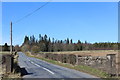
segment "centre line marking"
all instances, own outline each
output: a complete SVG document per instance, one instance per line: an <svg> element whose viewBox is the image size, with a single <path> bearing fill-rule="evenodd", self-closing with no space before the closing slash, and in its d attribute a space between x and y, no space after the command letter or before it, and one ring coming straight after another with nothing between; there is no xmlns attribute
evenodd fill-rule
<svg viewBox="0 0 120 80"><path fill-rule="evenodd" d="M52 74L54 74L54 72L50 71L50 70L39 65L35 63L30 60L29 59L30 62L38 67L42 68Z"/></svg>
<svg viewBox="0 0 120 80"><path fill-rule="evenodd" d="M48 69L43 67L43 69L44 69L51 73L51 74L55 74L53 72Z"/></svg>

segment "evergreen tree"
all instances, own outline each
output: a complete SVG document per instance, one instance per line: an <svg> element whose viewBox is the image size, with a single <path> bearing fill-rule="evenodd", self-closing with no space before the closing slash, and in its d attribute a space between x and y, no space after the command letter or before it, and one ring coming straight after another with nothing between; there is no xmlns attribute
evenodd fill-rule
<svg viewBox="0 0 120 80"><path fill-rule="evenodd" d="M69 38L67 38L66 43L69 44Z"/></svg>
<svg viewBox="0 0 120 80"><path fill-rule="evenodd" d="M24 40L24 44L29 44L29 37L27 36L25 36Z"/></svg>
<svg viewBox="0 0 120 80"><path fill-rule="evenodd" d="M47 35L45 33L44 38L44 40L47 41Z"/></svg>
<svg viewBox="0 0 120 80"><path fill-rule="evenodd" d="M4 47L4 51L9 51L9 49L7 43L5 43Z"/></svg>
<svg viewBox="0 0 120 80"><path fill-rule="evenodd" d="M71 38L70 42L72 45L73 42Z"/></svg>
<svg viewBox="0 0 120 80"><path fill-rule="evenodd" d="M39 36L39 43L42 39L42 37L40 33Z"/></svg>
<svg viewBox="0 0 120 80"><path fill-rule="evenodd" d="M35 51L44 51L49 52L53 51L51 52L56 51L74 51L89 50L115 50L119 49L119 46L117 45L120 45L120 43L103 42L97 43L92 43L94 44L88 43L86 40L84 43L79 40L78 39L77 43L73 43L73 40L68 38L64 40L56 40L53 38L52 37L52 41L50 37L48 39L48 36L46 34L43 36L42 37L40 33L39 35L39 39L37 40L34 35L29 37L27 36L25 36L24 41L22 45L22 47L21 45L23 51L31 51L32 48L34 52ZM7 45L6 43L4 47L5 49L6 51L7 49Z"/></svg>

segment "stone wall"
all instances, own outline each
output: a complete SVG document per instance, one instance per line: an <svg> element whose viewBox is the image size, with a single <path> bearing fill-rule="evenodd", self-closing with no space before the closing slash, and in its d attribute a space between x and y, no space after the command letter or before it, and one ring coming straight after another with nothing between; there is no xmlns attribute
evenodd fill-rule
<svg viewBox="0 0 120 80"><path fill-rule="evenodd" d="M115 69L116 63L115 59L116 59L114 54L108 54L110 55L102 56L84 56L78 57L78 65L85 65L98 69L106 72L110 74L115 74L116 72L116 67Z"/></svg>
<svg viewBox="0 0 120 80"><path fill-rule="evenodd" d="M35 53L37 54L32 53L32 55L36 55L36 56L45 58L53 60L62 62L63 63L68 63L74 65L84 65L92 67L106 72L109 74L116 74L116 66L115 68L116 64L116 55L114 54L109 54L105 56L86 56L71 54L57 54L53 53L55 54L51 53L37 53L39 54Z"/></svg>

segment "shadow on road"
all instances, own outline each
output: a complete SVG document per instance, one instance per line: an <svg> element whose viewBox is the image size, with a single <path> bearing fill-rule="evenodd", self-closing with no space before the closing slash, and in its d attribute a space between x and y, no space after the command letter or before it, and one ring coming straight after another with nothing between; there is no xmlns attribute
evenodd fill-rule
<svg viewBox="0 0 120 80"><path fill-rule="evenodd" d="M25 68L20 68L21 72L21 76L33 74L34 73L28 73Z"/></svg>

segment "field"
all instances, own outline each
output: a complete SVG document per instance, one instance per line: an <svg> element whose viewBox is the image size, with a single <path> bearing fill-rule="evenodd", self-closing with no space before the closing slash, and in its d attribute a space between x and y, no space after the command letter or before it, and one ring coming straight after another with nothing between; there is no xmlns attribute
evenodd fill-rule
<svg viewBox="0 0 120 80"><path fill-rule="evenodd" d="M108 54L117 54L118 52L118 50L89 50L87 51L70 51L56 52L45 52L46 53L51 53L55 54L53 53L58 54L76 54L84 56L89 56L87 55L94 56L106 56ZM40 53L44 53L44 52L40 52Z"/></svg>

